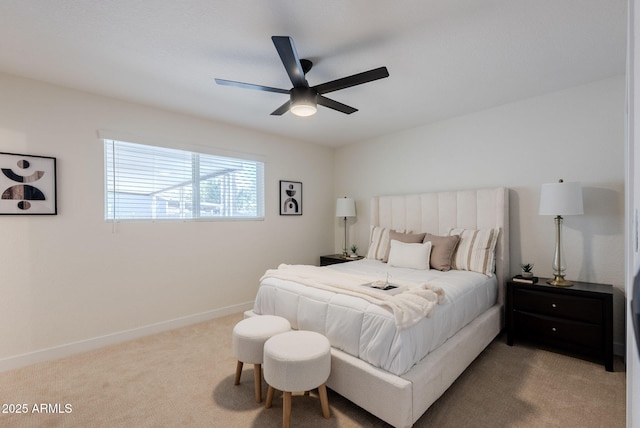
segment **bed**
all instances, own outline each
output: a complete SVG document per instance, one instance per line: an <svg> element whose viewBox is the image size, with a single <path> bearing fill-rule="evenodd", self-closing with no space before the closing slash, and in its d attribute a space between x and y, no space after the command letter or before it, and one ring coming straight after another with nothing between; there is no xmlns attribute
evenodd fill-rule
<svg viewBox="0 0 640 428"><path fill-rule="evenodd" d="M400 293L381 302L369 297L329 288L311 286L302 279L264 274L253 309L245 315L274 314L287 318L294 328L317 331L327 336L332 344L332 368L327 386L384 421L398 428L412 426L498 334L504 324L504 288L509 269L508 189L494 188L419 194L373 197L370 209L371 238L367 256L364 260L320 268L330 277L345 275L355 282L364 277L374 284L399 284L401 289L410 284L421 284L419 293L429 293L426 316L412 318L411 322L402 324L403 306L399 310L395 299L408 293ZM423 258L413 256L428 249L432 264L442 255L443 246L435 243L444 236L448 242L458 236L451 269L417 266ZM429 239L417 237L425 232L434 235Z"/></svg>

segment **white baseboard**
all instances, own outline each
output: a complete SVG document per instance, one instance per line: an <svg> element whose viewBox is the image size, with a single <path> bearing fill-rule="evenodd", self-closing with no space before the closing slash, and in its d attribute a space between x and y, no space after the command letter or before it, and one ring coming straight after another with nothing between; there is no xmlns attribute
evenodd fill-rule
<svg viewBox="0 0 640 428"><path fill-rule="evenodd" d="M0 372L11 370L41 362L53 360L115 344L174 329L249 310L253 309L254 301L239 304L157 323L137 328L79 341L5 358L0 359ZM614 355L625 356L625 345L617 342L614 345Z"/></svg>
<svg viewBox="0 0 640 428"><path fill-rule="evenodd" d="M240 313L253 308L253 301L196 314L128 330L52 347L6 358L0 359L0 372L11 370L37 363L61 358L118 343L174 329L236 313Z"/></svg>

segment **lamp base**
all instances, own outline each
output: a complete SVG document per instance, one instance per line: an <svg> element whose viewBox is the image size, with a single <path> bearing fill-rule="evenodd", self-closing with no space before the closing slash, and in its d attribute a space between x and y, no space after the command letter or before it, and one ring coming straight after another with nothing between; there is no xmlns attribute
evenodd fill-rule
<svg viewBox="0 0 640 428"><path fill-rule="evenodd" d="M573 285L573 283L569 281L564 279L564 277L559 275L555 275L555 276L552 280L548 280L547 283L554 286L563 287L569 287Z"/></svg>
<svg viewBox="0 0 640 428"><path fill-rule="evenodd" d="M343 251L342 255L341 255L344 259L348 258L349 255L347 251Z"/></svg>

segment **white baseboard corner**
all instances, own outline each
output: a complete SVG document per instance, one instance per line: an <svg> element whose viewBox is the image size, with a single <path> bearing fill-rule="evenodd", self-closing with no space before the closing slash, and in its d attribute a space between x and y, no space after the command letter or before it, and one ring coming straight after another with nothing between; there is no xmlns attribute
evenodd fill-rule
<svg viewBox="0 0 640 428"><path fill-rule="evenodd" d="M119 343L158 333L179 328L236 313L240 313L253 308L254 301L212 310L175 319L164 321L149 325L87 339L35 351L27 353L0 359L0 372L11 370L42 362L49 361Z"/></svg>

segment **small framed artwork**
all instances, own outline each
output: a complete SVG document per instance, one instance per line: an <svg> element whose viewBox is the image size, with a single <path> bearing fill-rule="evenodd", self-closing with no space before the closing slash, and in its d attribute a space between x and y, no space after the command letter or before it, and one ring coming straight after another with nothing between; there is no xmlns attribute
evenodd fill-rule
<svg viewBox="0 0 640 428"><path fill-rule="evenodd" d="M56 158L50 157L5 153L0 152L0 215L57 215L56 174Z"/></svg>
<svg viewBox="0 0 640 428"><path fill-rule="evenodd" d="M302 215L302 183L299 182L280 180L280 215Z"/></svg>

